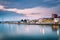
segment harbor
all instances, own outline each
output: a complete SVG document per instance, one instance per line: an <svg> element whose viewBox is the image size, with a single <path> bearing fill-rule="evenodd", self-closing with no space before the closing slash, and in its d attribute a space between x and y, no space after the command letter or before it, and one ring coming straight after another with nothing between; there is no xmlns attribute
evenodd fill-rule
<svg viewBox="0 0 60 40"><path fill-rule="evenodd" d="M24 24L37 25L49 25L56 24L60 25L60 16L59 16L56 14L51 14L53 15L49 18L41 18L32 20L28 19L22 19L19 21L1 21L0 23L4 23L13 24Z"/></svg>
<svg viewBox="0 0 60 40"><path fill-rule="evenodd" d="M60 0L0 0L0 40L60 40Z"/></svg>
<svg viewBox="0 0 60 40"><path fill-rule="evenodd" d="M39 18L39 19L29 20L29 19L22 19L18 21L0 21L0 35L1 35L1 38L0 39L3 39L3 40L6 39L6 40L10 40L10 39L20 39L20 40L24 40L25 39L25 40L32 40L33 39L33 40L37 40L38 39L38 40L49 40L50 39L50 40L58 40L59 39L59 29L60 29L60 17L57 17L57 15L56 14L52 15L53 17L50 18ZM25 38L23 39L23 38Z"/></svg>

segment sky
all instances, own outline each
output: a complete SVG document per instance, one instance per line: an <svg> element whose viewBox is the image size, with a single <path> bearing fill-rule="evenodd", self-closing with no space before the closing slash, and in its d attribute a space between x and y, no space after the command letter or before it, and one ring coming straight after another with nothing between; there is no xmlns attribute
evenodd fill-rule
<svg viewBox="0 0 60 40"><path fill-rule="evenodd" d="M0 21L15 21L23 19L33 19L46 18L51 17L52 14L58 14L60 17L60 0L0 0Z"/></svg>

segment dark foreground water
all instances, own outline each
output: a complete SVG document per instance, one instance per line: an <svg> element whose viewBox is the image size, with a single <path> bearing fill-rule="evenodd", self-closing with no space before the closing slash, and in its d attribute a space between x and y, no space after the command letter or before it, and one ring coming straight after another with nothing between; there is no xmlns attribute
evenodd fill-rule
<svg viewBox="0 0 60 40"><path fill-rule="evenodd" d="M59 40L59 31L60 29L56 30L55 31L52 27L52 25L28 25L16 24L0 24L0 40Z"/></svg>

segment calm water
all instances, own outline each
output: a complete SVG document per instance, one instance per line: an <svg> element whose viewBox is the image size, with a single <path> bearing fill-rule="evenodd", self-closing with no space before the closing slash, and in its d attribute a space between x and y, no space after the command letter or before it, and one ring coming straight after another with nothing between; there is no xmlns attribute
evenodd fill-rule
<svg viewBox="0 0 60 40"><path fill-rule="evenodd" d="M59 28L58 30L54 30L52 27L52 25L28 25L16 24L0 24L0 39L4 39L2 40L6 39L5 40L11 39L10 40L14 39L15 40L19 39L22 40L58 40L59 38Z"/></svg>

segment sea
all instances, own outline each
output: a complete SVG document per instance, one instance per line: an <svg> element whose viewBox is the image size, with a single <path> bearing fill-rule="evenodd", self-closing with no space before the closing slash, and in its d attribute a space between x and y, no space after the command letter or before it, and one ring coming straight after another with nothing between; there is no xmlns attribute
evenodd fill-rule
<svg viewBox="0 0 60 40"><path fill-rule="evenodd" d="M6 24L0 24L0 40L60 40L60 38L59 34L60 28L56 29L53 28L52 25L33 25L21 24L10 24L4 23ZM60 27L59 24L58 27Z"/></svg>

